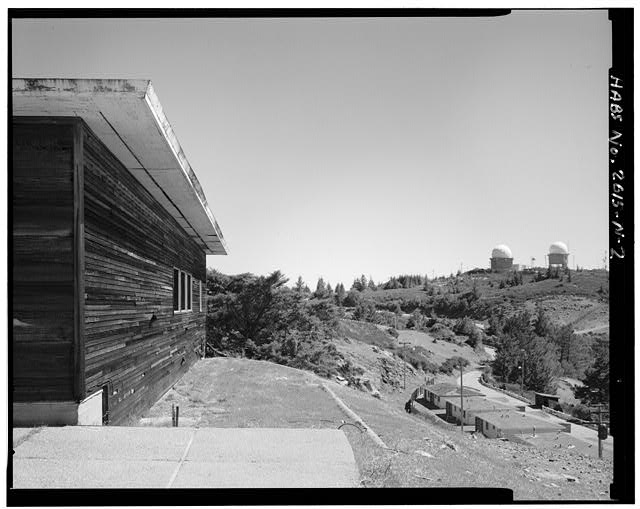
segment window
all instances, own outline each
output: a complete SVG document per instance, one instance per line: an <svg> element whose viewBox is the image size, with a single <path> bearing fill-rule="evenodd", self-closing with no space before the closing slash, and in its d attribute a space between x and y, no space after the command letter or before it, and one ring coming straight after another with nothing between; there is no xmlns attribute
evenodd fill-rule
<svg viewBox="0 0 640 509"><path fill-rule="evenodd" d="M202 312L202 281L199 281L199 311Z"/></svg>
<svg viewBox="0 0 640 509"><path fill-rule="evenodd" d="M184 271L174 268L173 279L173 306L174 312L184 312L192 310L192 276Z"/></svg>

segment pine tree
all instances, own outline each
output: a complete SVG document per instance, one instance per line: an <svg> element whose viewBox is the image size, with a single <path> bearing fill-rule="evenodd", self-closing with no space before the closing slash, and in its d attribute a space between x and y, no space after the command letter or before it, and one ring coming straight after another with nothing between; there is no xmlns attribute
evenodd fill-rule
<svg viewBox="0 0 640 509"><path fill-rule="evenodd" d="M322 277L321 276L318 280L315 292L314 291L314 296L317 298L324 298L326 293L326 288L325 283Z"/></svg>
<svg viewBox="0 0 640 509"><path fill-rule="evenodd" d="M327 283L326 288L325 296L328 297L332 298L334 294L334 291L329 283Z"/></svg>
<svg viewBox="0 0 640 509"><path fill-rule="evenodd" d="M553 331L553 326L550 320L548 315L542 306L538 302L536 305L536 317L534 323L534 330L535 334L542 337L546 337L550 335Z"/></svg>
<svg viewBox="0 0 640 509"><path fill-rule="evenodd" d="M377 290L377 287L374 281L370 275L368 283L368 288L374 291Z"/></svg>
<svg viewBox="0 0 640 509"><path fill-rule="evenodd" d="M335 296L336 302L339 306L343 306L344 300L346 296L346 292L343 284L339 283L336 287Z"/></svg>
<svg viewBox="0 0 640 509"><path fill-rule="evenodd" d="M305 284L301 276L299 276L295 284L295 286L294 288L296 292L303 293Z"/></svg>

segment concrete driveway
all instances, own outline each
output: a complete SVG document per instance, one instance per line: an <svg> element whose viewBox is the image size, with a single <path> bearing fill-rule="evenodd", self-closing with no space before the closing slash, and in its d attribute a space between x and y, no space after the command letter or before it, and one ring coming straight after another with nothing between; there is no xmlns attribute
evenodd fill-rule
<svg viewBox="0 0 640 509"><path fill-rule="evenodd" d="M333 487L355 487L358 482L358 471L352 451L344 432L332 429L189 428L106 427L70 427L44 428L34 433L28 433L23 429L14 430L15 453L13 457L13 488L268 488Z"/></svg>

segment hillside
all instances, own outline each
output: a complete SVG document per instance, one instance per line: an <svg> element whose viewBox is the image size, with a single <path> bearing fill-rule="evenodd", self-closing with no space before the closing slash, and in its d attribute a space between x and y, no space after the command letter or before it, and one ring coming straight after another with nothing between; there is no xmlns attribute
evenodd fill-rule
<svg viewBox="0 0 640 509"><path fill-rule="evenodd" d="M475 287L479 297L479 303L485 304L488 310L500 306L509 314L521 309L534 310L537 303L541 304L553 322L557 324L570 324L576 331L596 329L596 332L608 335L609 312L608 273L603 270L582 270L579 272L571 270L571 281L565 276L561 279L547 279L536 282L534 273L522 272L522 284L514 286L505 285L500 289L501 283L506 283L510 279L510 274L468 272L457 276L435 279L428 282L428 292L421 286L406 288L372 290L368 288L361 292L362 297L373 302L381 309L391 309L395 303L400 304L404 312L408 311L407 304L429 303L442 294L459 297L472 292Z"/></svg>
<svg viewBox="0 0 640 509"><path fill-rule="evenodd" d="M349 439L359 468L360 484L364 487L505 487L513 490L515 500L608 500L607 490L612 475L610 462L576 454L568 450L545 450L511 442L461 436L459 431L434 426L418 415L405 413L402 404L416 381L408 382L406 391L393 391L379 399L368 394L300 370L263 361L229 358L200 360L146 415L139 424L150 426L171 426L171 404L180 407L180 426L323 428L341 428ZM345 424L351 421L322 387L325 383L388 445L387 449L381 448L355 426Z"/></svg>

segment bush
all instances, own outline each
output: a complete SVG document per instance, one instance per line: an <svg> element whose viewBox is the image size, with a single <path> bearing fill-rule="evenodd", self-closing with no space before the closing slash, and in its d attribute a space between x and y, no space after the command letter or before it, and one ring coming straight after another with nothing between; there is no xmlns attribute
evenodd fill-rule
<svg viewBox="0 0 640 509"><path fill-rule="evenodd" d="M409 349L400 349L396 352L399 357L410 364L416 369L420 369L426 372L436 373L439 369L437 365L429 359L432 353L420 346L416 346Z"/></svg>
<svg viewBox="0 0 640 509"><path fill-rule="evenodd" d="M447 374L451 374L454 369L459 369L460 363L464 367L469 365L469 361L464 358L459 356L455 356L450 358L443 362L439 369L442 373Z"/></svg>
<svg viewBox="0 0 640 509"><path fill-rule="evenodd" d="M399 336L399 335L398 331L394 328L390 327L392 328L387 329L387 332L393 337L397 339Z"/></svg>
<svg viewBox="0 0 640 509"><path fill-rule="evenodd" d="M431 334L437 339L446 341L450 342L454 340L455 335L451 329L442 324L438 323L431 328Z"/></svg>
<svg viewBox="0 0 640 509"><path fill-rule="evenodd" d="M473 322L470 318L465 316L457 321L453 328L453 332L460 335L465 335L470 336L477 328Z"/></svg>

